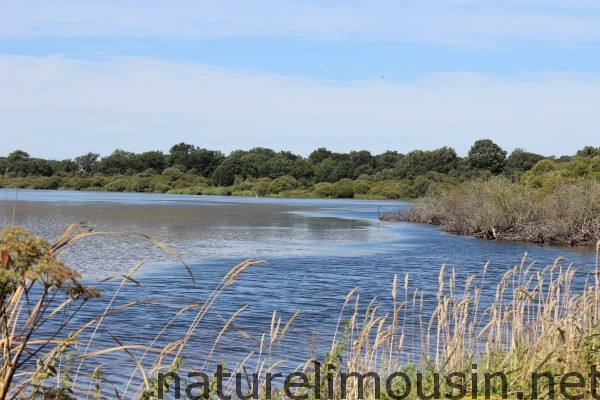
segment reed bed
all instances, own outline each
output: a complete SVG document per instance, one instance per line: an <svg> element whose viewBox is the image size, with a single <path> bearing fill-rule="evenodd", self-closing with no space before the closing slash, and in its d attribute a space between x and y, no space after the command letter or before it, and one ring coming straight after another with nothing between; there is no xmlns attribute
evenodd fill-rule
<svg viewBox="0 0 600 400"><path fill-rule="evenodd" d="M579 374L588 380L582 385L564 392L575 398L592 398L592 388L589 376L591 368L597 366L600 347L599 309L600 297L597 270L583 280L573 265L563 265L564 260L558 259L551 265L539 269L535 263L527 263L524 256L522 263L507 271L500 282L486 282L485 277L486 265L480 276L470 276L463 282L457 282L455 271L441 267L436 298L437 307L431 313L424 309L424 292L419 289L411 290L409 274L405 276L404 285L398 287L396 277L392 287L393 313L381 314L372 301L361 308L357 294L348 327L348 339L344 345L343 369L364 374L375 371L381 380L378 390L374 379L363 381L362 398L396 398L405 394L409 398L472 398L479 397L538 398L561 397L559 381ZM392 393L384 391L385 378L399 371L405 372L413 386L408 389L402 379ZM347 398L360 398L361 389L357 378L346 381ZM416 355L414 348L407 350L407 339L413 335L415 321L418 326L419 344ZM445 380L451 373L455 376L451 383L462 387L459 391ZM531 386L534 374L537 379L536 386ZM336 386L338 397L342 392L341 386ZM457 289L458 283L462 283L462 290ZM500 373L507 378L503 382Z"/></svg>
<svg viewBox="0 0 600 400"><path fill-rule="evenodd" d="M0 318L2 362L0 373L0 399L131 398L136 399L181 398L217 398L227 393L237 397L268 399L306 398L310 399L485 398L550 398L566 394L572 398L589 398L596 394L588 376L597 365L600 348L600 287L598 267L586 274L558 258L552 265L540 266L524 257L521 263L506 271L500 282L491 282L486 276L488 266L483 266L481 273L459 281L456 270L441 266L436 293L411 286L411 274L393 277L389 290L383 297L391 297L384 307L380 299L363 299L358 288L351 291L342 304L334 337L327 354L316 354L295 370L295 387L272 385L267 376L287 361L275 359L273 350L280 345L298 313L285 322L274 311L270 324L258 341L258 349L225 371L231 375L220 382L214 375L215 351L221 338L228 332L250 342L249 334L236 328L234 319L246 310L244 305L224 321L212 348L208 349L201 364L187 365L187 345L225 289L243 277L244 271L258 262L249 260L240 264L227 273L202 304L188 304L176 312L155 334L151 343L127 343L123 338L113 337L114 345L99 349L92 345L97 331L105 328L105 318L124 309L141 305L141 300L115 306L123 285L137 285L135 274L143 264L139 264L124 276L103 313L73 329L69 324L85 301L94 301L101 293L80 283L78 273L56 260L56 252L70 244L93 233L88 229L73 225L53 246L19 228L7 228L1 232ZM125 353L135 364L125 388L111 385L110 370L100 366L97 358L116 352ZM164 336L183 315L191 316L188 328L179 339L158 346ZM52 320L58 320L49 334L43 329ZM573 384L565 390L557 384L562 380ZM578 375L587 378L586 384L578 385ZM196 385L194 391L186 392L186 386ZM181 387L180 398L176 394L178 383ZM236 374L242 377L241 387Z"/></svg>

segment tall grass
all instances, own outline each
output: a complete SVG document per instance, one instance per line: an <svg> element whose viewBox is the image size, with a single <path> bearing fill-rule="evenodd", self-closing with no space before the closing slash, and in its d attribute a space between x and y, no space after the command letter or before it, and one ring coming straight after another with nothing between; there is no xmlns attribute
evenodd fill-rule
<svg viewBox="0 0 600 400"><path fill-rule="evenodd" d="M558 392L558 381L568 373L578 373L587 378L591 365L597 365L600 346L600 295L597 271L591 274L583 287L575 278L577 270L571 265L563 265L563 260L558 259L551 265L541 268L523 258L522 263L507 271L499 282L488 282L485 278L486 266L480 276L469 276L464 282L458 282L454 270L440 269L435 309L430 313L424 308L425 293L419 289L411 291L408 276L403 287L398 289L395 278L392 290L394 308L390 314L381 314L371 301L361 309L357 294L347 329L349 333L344 349L345 369L364 373L375 370L382 379L397 371L403 371L412 378L413 385L410 398L417 398L415 383L420 378L424 385L422 395L433 394L435 374L463 373L465 378L461 383L468 394L485 395L485 373L503 372L507 377L506 388L508 397L515 398L519 392L526 399L535 394L539 398L547 398L551 384L545 378L539 380L537 387L532 387L532 374L550 373L555 379L554 391ZM349 380L347 386L348 398L358 398L358 380ZM407 339L414 336L414 320L418 326L419 345L417 349L408 346ZM456 392L441 378L437 397ZM501 396L503 388L499 379L491 380L490 393ZM570 389L570 394L591 397L590 384L582 388ZM370 381L364 398L371 398L375 392L374 382ZM407 387L396 387L398 393L404 393ZM381 389L381 399L388 395ZM341 393L341 387L336 386L337 394Z"/></svg>
<svg viewBox="0 0 600 400"><path fill-rule="evenodd" d="M311 399L396 398L405 391L410 399L430 394L442 398L447 394L485 396L486 373L501 372L507 377L506 385L496 377L489 386L489 395L530 398L551 396L551 380L544 378L532 387L531 374L551 373L557 382L571 372L587 376L600 350L600 285L597 267L585 280L577 270L560 259L543 268L523 258L521 263L508 270L497 283L486 277L487 265L479 274L459 280L455 270L441 267L436 291L412 287L410 274L392 279L389 292L381 297L391 297L387 304L377 299L362 299L359 288L352 290L342 305L330 350L325 356L317 354L296 370L307 374L310 384L290 392L281 387L270 388L265 376L283 365L284 360L273 359L272 354L290 328L298 312L285 322L274 312L269 326L257 341L258 349L230 368L231 377L223 383L223 393L236 393L235 373L244 376L244 393L262 398L284 399L304 395ZM219 395L213 375L216 349L225 332L235 331L242 340L251 340L250 335L234 326L236 317L245 311L245 305L223 322L213 345L198 365L186 365L187 345L223 292L241 278L246 269L256 264L253 260L242 263L227 273L203 303L184 306L154 334L150 343L129 343L123 338L113 337L114 345L101 348L93 345L97 332L105 327L105 318L126 308L139 306L144 301L134 301L117 306L115 301L126 284L138 285L134 275L143 264L138 265L125 275L101 314L75 327L69 325L85 301L94 301L101 293L80 283L78 274L55 259L58 250L93 233L74 225L53 246L15 226L1 231L0 316L2 363L0 373L0 398L14 399L29 398L116 398L157 399L162 392L166 399L175 395L173 378L158 379L159 374L201 372L211 377L206 392L211 399ZM110 370L102 370L96 358L119 351L130 357L134 364L129 381L124 387L110 385ZM193 317L178 339L162 345L165 335L184 314ZM404 380L395 380L386 388L386 378L400 371L414 383L409 389ZM591 396L590 385L568 389L570 394ZM452 382L464 388L463 394L442 377L459 373ZM351 373L370 374L363 380L347 376ZM330 384L325 378L328 374L333 377Z"/></svg>
<svg viewBox="0 0 600 400"><path fill-rule="evenodd" d="M124 276L102 312L88 320L77 319L84 304L102 296L100 292L81 283L79 273L60 262L57 257L58 253L77 241L93 235L109 235L118 236L124 233L94 232L75 223L53 244L31 235L21 227L7 227L0 232L0 320L2 361L0 373L0 399L137 398L156 399L160 391L168 391L169 381L157 381L158 374L176 371L182 368L187 344L209 311L226 288L234 284L244 270L261 262L248 260L232 268L202 304L189 304L174 313L170 319L154 333L150 343L128 343L127 338L114 336L106 325L106 317L155 300L149 299L129 301L123 304L117 301L125 284L140 285L134 276L144 263L139 263ZM255 355L256 373L276 367L278 363L271 358L271 350L282 341L297 313L286 322L273 313L270 332L261 338L258 354L251 353L230 372L247 372L247 363ZM102 367L100 358L119 352L132 359L134 366L125 385L114 385L108 371ZM205 355L202 368L208 368L220 339L228 330L235 329L244 337L250 336L233 326L233 321L247 306L242 306L223 326L212 347ZM184 314L192 316L188 329L176 340L164 343L164 337ZM135 234L148 240L180 260L189 273L192 283L194 278L189 269L177 254L151 237L143 234ZM94 343L100 330L107 331L114 344L110 345ZM234 381L228 381L225 387L233 387Z"/></svg>

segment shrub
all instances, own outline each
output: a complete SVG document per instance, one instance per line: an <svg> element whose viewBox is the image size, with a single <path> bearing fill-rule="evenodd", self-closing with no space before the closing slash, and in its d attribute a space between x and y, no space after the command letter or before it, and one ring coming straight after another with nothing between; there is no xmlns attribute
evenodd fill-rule
<svg viewBox="0 0 600 400"><path fill-rule="evenodd" d="M278 193L283 192L297 188L298 185L296 179L288 175L277 178L271 182L268 188L268 192L274 194Z"/></svg>
<svg viewBox="0 0 600 400"><path fill-rule="evenodd" d="M353 198L354 196L354 183L351 179L345 178L334 184L338 187L338 192L337 197L340 198Z"/></svg>
<svg viewBox="0 0 600 400"><path fill-rule="evenodd" d="M60 176L53 176L51 177L41 177L36 179L30 187L33 189L44 189L55 190L62 186L63 180Z"/></svg>
<svg viewBox="0 0 600 400"><path fill-rule="evenodd" d="M321 182L314 185L313 190L316 195L320 197L333 198L338 197L339 192L339 188L335 184L327 182Z"/></svg>
<svg viewBox="0 0 600 400"><path fill-rule="evenodd" d="M161 176L167 180L172 182L177 180L183 176L184 174L179 168L175 167L169 167L165 169L162 171Z"/></svg>
<svg viewBox="0 0 600 400"><path fill-rule="evenodd" d="M124 191L128 189L129 185L130 178L119 178L110 182L105 186L105 190L119 192Z"/></svg>

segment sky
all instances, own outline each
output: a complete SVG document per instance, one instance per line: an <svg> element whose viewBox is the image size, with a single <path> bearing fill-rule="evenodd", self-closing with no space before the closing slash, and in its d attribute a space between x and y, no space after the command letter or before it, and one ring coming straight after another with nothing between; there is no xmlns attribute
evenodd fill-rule
<svg viewBox="0 0 600 400"><path fill-rule="evenodd" d="M172 145L182 142L225 152L262 146L306 156L321 146L333 151L369 150L374 155L391 149L402 153L451 146L463 157L476 139L490 138L510 153L517 147L545 155L572 154L587 145L600 146L600 1L596 0L409 0L256 0L250 1L218 0L140 1L127 0L2 0L0 11L0 157L20 148L34 157L53 159L73 158L91 151L105 156L118 149L136 152L159 150L167 153Z"/></svg>

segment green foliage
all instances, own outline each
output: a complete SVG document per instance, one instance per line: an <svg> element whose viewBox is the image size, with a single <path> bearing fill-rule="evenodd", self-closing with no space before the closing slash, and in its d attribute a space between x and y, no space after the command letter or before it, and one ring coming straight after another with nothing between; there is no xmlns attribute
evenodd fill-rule
<svg viewBox="0 0 600 400"><path fill-rule="evenodd" d="M17 176L26 176L29 172L28 164L30 157L28 153L22 150L15 150L9 154L6 158L7 164L6 171L14 172Z"/></svg>
<svg viewBox="0 0 600 400"><path fill-rule="evenodd" d="M177 181L179 179L185 175L184 172L181 171L178 166L172 166L174 167L169 167L164 170L161 174L161 175L166 181L171 182Z"/></svg>
<svg viewBox="0 0 600 400"><path fill-rule="evenodd" d="M413 150L400 159L396 165L396 175L402 178L414 179L418 176L423 175L430 171L446 173L455 168L458 157L454 149L447 147L442 148L430 151Z"/></svg>
<svg viewBox="0 0 600 400"><path fill-rule="evenodd" d="M326 158L315 166L315 171L314 171L316 182L327 182L331 183L335 182L340 179L338 172L338 166L335 161L331 158Z"/></svg>
<svg viewBox="0 0 600 400"><path fill-rule="evenodd" d="M538 175L550 172L555 170L559 167L556 162L550 159L545 159L540 161L533 166L531 170L531 174L536 175Z"/></svg>
<svg viewBox="0 0 600 400"><path fill-rule="evenodd" d="M352 187L353 193L363 195L367 194L373 185L373 182L369 180L362 179L361 180L359 176L359 179L353 182Z"/></svg>
<svg viewBox="0 0 600 400"><path fill-rule="evenodd" d="M158 173L162 173L166 166L167 162L166 158L162 152L163 151L149 151L139 154L135 155L133 162L137 171L141 171L151 169Z"/></svg>
<svg viewBox="0 0 600 400"><path fill-rule="evenodd" d="M600 156L600 147L586 146L584 148L576 152L575 156L592 158L598 156Z"/></svg>
<svg viewBox="0 0 600 400"><path fill-rule="evenodd" d="M56 176L52 176L50 177L43 177L35 180L30 186L31 188L36 189L43 189L54 190L58 189L62 186L63 182L63 178Z"/></svg>
<svg viewBox="0 0 600 400"><path fill-rule="evenodd" d="M558 187L564 183L572 183L580 179L600 180L600 156L588 157L580 156L571 157L569 161L563 162L557 162L551 159L544 159L535 164L531 170L523 174L520 180L526 187L539 189L546 193L551 193Z"/></svg>
<svg viewBox="0 0 600 400"><path fill-rule="evenodd" d="M327 182L321 182L314 185L313 190L316 195L320 197L329 198L337 198L339 193L339 188L335 184Z"/></svg>
<svg viewBox="0 0 600 400"><path fill-rule="evenodd" d="M272 181L268 187L268 193L276 194L287 191L297 188L298 184L295 178L291 176L282 176Z"/></svg>
<svg viewBox="0 0 600 400"><path fill-rule="evenodd" d="M109 175L120 174L131 174L137 170L136 159L135 154L131 152L119 149L117 149L109 156L102 158L97 168L99 172Z"/></svg>
<svg viewBox="0 0 600 400"><path fill-rule="evenodd" d="M27 161L30 157L30 155L26 152L22 150L16 150L12 152L7 156L7 161L10 163L14 163L18 162Z"/></svg>
<svg viewBox="0 0 600 400"><path fill-rule="evenodd" d="M120 192L125 191L129 187L129 183L130 179L126 177L122 177L124 178L119 178L112 180L104 188L108 191Z"/></svg>
<svg viewBox="0 0 600 400"><path fill-rule="evenodd" d="M262 147L233 151L226 158L221 152L197 147L183 142L172 146L168 154L157 151L149 151L138 154L118 149L101 160L99 154L91 152L71 160L62 161L38 159L21 150L14 151L6 157L0 157L0 170L4 171L0 187L50 189L95 190L166 193L225 194L252 196L289 196L404 199L421 197L433 191L440 192L462 182L489 178L494 175L503 175L519 181L526 186L550 192L561 182L571 182L577 179L600 179L600 149L587 145L573 157L549 158L517 148L506 159L506 152L489 139L475 141L466 158L458 157L454 149L446 146L432 150L413 150L405 155L392 150L374 156L366 150L337 153L324 148L317 148L306 158L288 151L277 151Z"/></svg>
<svg viewBox="0 0 600 400"><path fill-rule="evenodd" d="M334 184L336 185L338 190L338 194L337 197L340 198L353 198L355 193L354 188L354 181L350 179L346 178L345 178Z"/></svg>
<svg viewBox="0 0 600 400"><path fill-rule="evenodd" d="M239 165L237 160L227 157L225 161L218 166L214 173L212 178L216 185L221 186L229 186L233 184L236 176L240 171Z"/></svg>
<svg viewBox="0 0 600 400"><path fill-rule="evenodd" d="M385 169L394 169L398 163L405 155L400 154L396 151L387 151L383 153L374 157L375 164L376 170L381 171Z"/></svg>
<svg viewBox="0 0 600 400"><path fill-rule="evenodd" d="M545 158L544 156L537 154L528 152L520 148L516 148L507 158L505 164L505 168L506 172L512 175L525 172L531 170L535 164Z"/></svg>
<svg viewBox="0 0 600 400"><path fill-rule="evenodd" d="M83 171L88 173L92 173L96 171L97 166L100 154L89 152L87 154L75 157L75 161L80 171Z"/></svg>
<svg viewBox="0 0 600 400"><path fill-rule="evenodd" d="M468 160L469 166L473 169L487 170L495 174L501 173L504 167L506 156L506 151L489 139L482 139L476 141L472 146L468 153Z"/></svg>
<svg viewBox="0 0 600 400"><path fill-rule="evenodd" d="M370 195L377 198L394 199L398 199L409 198L408 193L410 185L409 181L403 180L385 180L376 182L371 188L368 193Z"/></svg>
<svg viewBox="0 0 600 400"><path fill-rule="evenodd" d="M331 157L332 153L332 152L327 149L323 147L315 150L308 156L308 158L313 165L316 165L322 162L326 159Z"/></svg>

